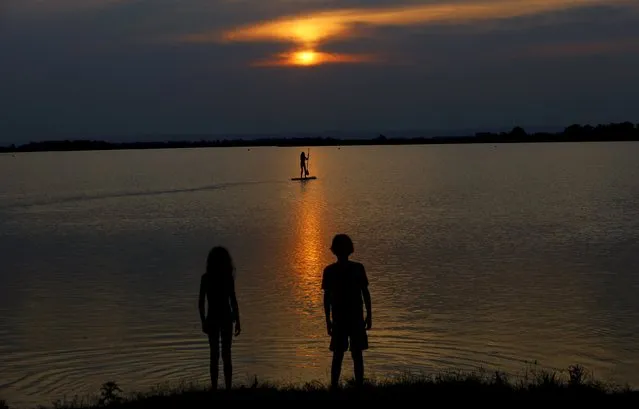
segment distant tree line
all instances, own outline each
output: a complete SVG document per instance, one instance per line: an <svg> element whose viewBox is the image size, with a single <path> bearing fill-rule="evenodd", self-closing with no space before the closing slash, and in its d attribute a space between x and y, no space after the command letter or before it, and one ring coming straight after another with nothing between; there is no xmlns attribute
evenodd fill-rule
<svg viewBox="0 0 639 409"><path fill-rule="evenodd" d="M145 149L201 148L206 147L258 147L270 146L285 147L310 146L389 145L432 144L487 143L523 143L546 142L585 142L608 141L639 141L639 125L629 122L605 124L595 126L574 124L557 133L548 133L544 132L528 133L521 127L515 127L510 132L490 133L477 133L472 136L453 136L398 138L388 138L383 135L370 139L347 138L317 137L289 138L235 139L212 140L202 139L196 141L187 141L123 142L109 142L101 140L61 140L33 142L18 146L14 145L0 147L0 152L75 151L98 150Z"/></svg>
<svg viewBox="0 0 639 409"><path fill-rule="evenodd" d="M630 122L603 124L595 126L574 124L567 127L562 132L554 133L541 132L529 134L521 127L516 127L509 132L495 133L480 133L476 134L477 138L485 142L576 142L599 141L639 141L639 124L634 124Z"/></svg>

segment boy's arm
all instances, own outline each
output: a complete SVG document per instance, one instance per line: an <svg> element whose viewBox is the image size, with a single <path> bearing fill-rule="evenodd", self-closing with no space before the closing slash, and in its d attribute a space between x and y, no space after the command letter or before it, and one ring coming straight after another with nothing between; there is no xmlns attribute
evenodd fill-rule
<svg viewBox="0 0 639 409"><path fill-rule="evenodd" d="M372 325L372 306L370 293L368 287L369 283L365 269L362 264L361 268L362 272L362 295L364 300L366 311L366 329L370 329Z"/></svg>
<svg viewBox="0 0 639 409"><path fill-rule="evenodd" d="M330 286L328 282L327 271L326 268L323 273L322 280L322 288L324 291L324 295L323 300L325 316L327 328L327 330L329 337L332 333L332 326L330 314L331 310L331 302Z"/></svg>
<svg viewBox="0 0 639 409"><path fill-rule="evenodd" d="M369 293L368 287L364 287L362 291L363 296L366 310L367 313L366 318L366 323L367 329L371 329L372 325L372 309L370 291Z"/></svg>
<svg viewBox="0 0 639 409"><path fill-rule="evenodd" d="M329 336L332 335L332 325L330 317L330 312L331 308L330 303L330 294L328 290L324 290L324 309L326 321L327 329Z"/></svg>

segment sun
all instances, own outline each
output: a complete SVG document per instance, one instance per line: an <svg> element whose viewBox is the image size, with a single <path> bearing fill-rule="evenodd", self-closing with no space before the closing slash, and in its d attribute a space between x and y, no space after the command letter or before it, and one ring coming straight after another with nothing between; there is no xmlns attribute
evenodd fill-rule
<svg viewBox="0 0 639 409"><path fill-rule="evenodd" d="M377 60L371 56L351 54L328 53L309 48L294 50L278 54L275 58L267 59L254 63L254 66L269 67L312 67L327 64L372 62Z"/></svg>
<svg viewBox="0 0 639 409"><path fill-rule="evenodd" d="M292 62L297 65L307 66L314 65L318 63L319 57L318 53L312 50L305 50L303 51L299 51L294 53L292 57L293 61Z"/></svg>

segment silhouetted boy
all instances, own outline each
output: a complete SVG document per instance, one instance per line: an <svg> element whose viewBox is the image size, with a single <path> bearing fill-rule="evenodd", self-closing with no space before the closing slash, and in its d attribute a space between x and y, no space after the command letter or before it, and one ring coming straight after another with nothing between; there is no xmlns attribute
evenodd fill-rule
<svg viewBox="0 0 639 409"><path fill-rule="evenodd" d="M342 364L345 351L350 349L354 365L354 373L357 386L361 386L363 382L364 368L362 351L368 349L368 340L367 331L372 327L371 299L368 287L368 281L364 266L358 262L350 261L349 257L354 251L354 246L348 235L338 234L333 239L331 250L337 258L337 262L326 267L323 272L322 287L324 291L324 307L328 334L331 336L330 349L333 353L331 373L331 383L332 389L338 387ZM366 319L363 318L363 302L366 307Z"/></svg>

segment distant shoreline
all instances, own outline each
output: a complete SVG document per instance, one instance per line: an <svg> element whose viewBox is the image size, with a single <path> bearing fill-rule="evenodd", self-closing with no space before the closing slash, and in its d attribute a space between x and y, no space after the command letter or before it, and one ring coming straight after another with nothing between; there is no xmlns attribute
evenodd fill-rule
<svg viewBox="0 0 639 409"><path fill-rule="evenodd" d="M518 126L509 132L493 133L477 133L473 136L405 137L392 138L381 135L375 138L360 139L356 138L310 137L284 138L227 139L188 141L190 140L135 142L110 142L102 140L52 140L0 147L1 153L67 151L122 150L200 148L225 147L262 147L371 146L450 144L479 144L581 142L616 142L639 141L639 124L625 122L593 126L572 125L557 133L539 132L530 134Z"/></svg>

